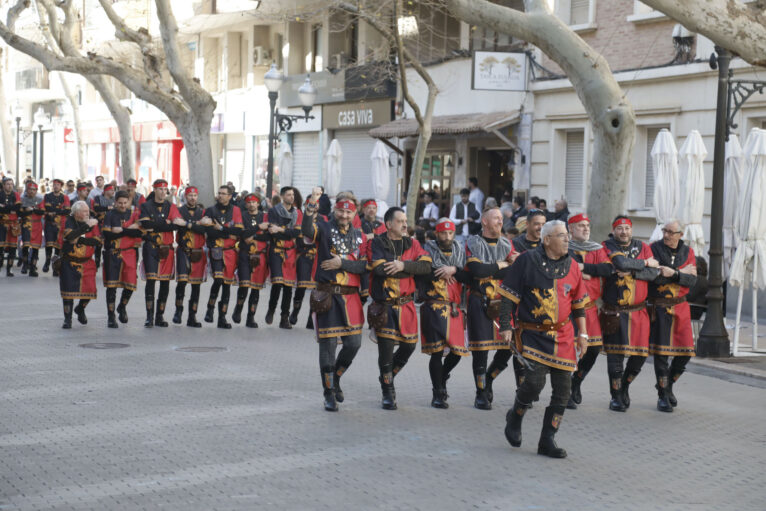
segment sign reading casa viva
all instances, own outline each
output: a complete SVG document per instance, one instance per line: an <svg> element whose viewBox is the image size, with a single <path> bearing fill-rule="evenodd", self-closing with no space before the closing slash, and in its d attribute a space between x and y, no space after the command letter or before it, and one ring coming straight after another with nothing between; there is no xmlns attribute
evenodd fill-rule
<svg viewBox="0 0 766 511"><path fill-rule="evenodd" d="M370 128L392 121L392 101L388 99L372 101L355 103L329 104L323 105L322 118L322 125L323 129L349 129Z"/></svg>

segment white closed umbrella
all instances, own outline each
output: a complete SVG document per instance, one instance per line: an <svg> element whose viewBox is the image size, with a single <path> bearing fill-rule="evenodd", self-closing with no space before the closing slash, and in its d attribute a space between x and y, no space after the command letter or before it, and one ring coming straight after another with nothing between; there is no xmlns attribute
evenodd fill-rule
<svg viewBox="0 0 766 511"><path fill-rule="evenodd" d="M291 148L286 139L283 139L280 143L280 151L278 163L279 167L279 177L280 187L288 186L292 186L293 180L293 156Z"/></svg>
<svg viewBox="0 0 766 511"><path fill-rule="evenodd" d="M341 186L342 158L342 151L339 142L334 138L325 154L325 166L326 170L325 183L325 190L329 197L335 197L340 192Z"/></svg>
<svg viewBox="0 0 766 511"><path fill-rule="evenodd" d="M683 235L685 243L691 247L696 254L703 254L705 245L705 239L702 224L704 209L705 177L703 163L708 153L701 136L697 130L692 130L687 137L679 151L680 157L679 173L680 181L680 190L677 217L685 226Z"/></svg>
<svg viewBox="0 0 766 511"><path fill-rule="evenodd" d="M728 279L729 271L737 244L737 239L735 233L735 221L741 193L743 176L742 163L743 152L737 135L732 134L726 143L725 150L724 206L723 229L724 263L724 278Z"/></svg>
<svg viewBox="0 0 766 511"><path fill-rule="evenodd" d="M373 197L377 200L385 200L388 196L390 184L389 152L385 145L382 141L378 140L373 149L371 156L371 170Z"/></svg>
<svg viewBox="0 0 766 511"><path fill-rule="evenodd" d="M679 202L679 175L677 158L678 152L672 134L666 129L662 129L655 140L651 152L653 170L655 174L654 207L657 224L650 238L650 243L662 238L661 228L667 222L674 218Z"/></svg>
<svg viewBox="0 0 766 511"><path fill-rule="evenodd" d="M750 284L753 291L753 351L757 345L757 290L766 288L766 212L764 200L766 196L766 131L757 128L752 130L746 141L744 150L745 166L739 205L735 220L735 235L738 239L738 243L729 273L729 281L740 288L738 299L733 350L735 355L738 351L740 319L744 288Z"/></svg>

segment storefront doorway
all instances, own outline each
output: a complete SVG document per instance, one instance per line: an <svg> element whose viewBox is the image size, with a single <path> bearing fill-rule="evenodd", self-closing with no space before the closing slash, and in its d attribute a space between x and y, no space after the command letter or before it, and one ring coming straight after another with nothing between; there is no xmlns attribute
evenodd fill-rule
<svg viewBox="0 0 766 511"><path fill-rule="evenodd" d="M516 155L513 150L503 150L477 149L475 161L474 174L477 178L479 188L485 193L485 197L495 197L499 206L502 202L502 196L507 190L512 196L515 161Z"/></svg>

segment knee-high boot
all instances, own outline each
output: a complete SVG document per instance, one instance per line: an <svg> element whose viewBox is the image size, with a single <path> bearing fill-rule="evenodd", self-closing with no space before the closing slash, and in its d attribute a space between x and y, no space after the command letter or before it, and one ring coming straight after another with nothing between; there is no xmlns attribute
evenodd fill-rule
<svg viewBox="0 0 766 511"><path fill-rule="evenodd" d="M334 386L334 367L321 367L321 373L324 397L324 408L328 411L337 411L338 409L336 393Z"/></svg>
<svg viewBox="0 0 766 511"><path fill-rule="evenodd" d="M565 410L565 406L548 406L545 411L544 421L538 446L538 454L554 458L566 458L567 454L566 450L557 446L554 438L559 428Z"/></svg>
<svg viewBox="0 0 766 511"><path fill-rule="evenodd" d="M517 397L512 408L507 412L505 434L507 441L514 447L520 447L522 440L522 432L521 428L523 418L530 405L522 403Z"/></svg>

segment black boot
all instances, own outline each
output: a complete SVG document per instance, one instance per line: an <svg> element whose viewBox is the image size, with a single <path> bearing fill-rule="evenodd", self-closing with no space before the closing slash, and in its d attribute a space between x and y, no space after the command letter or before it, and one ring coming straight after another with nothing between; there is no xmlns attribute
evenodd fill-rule
<svg viewBox="0 0 766 511"><path fill-rule="evenodd" d="M155 326L162 327L168 327L168 322L165 321L163 315L164 317L165 303L163 302L158 302L156 311L155 320Z"/></svg>
<svg viewBox="0 0 766 511"><path fill-rule="evenodd" d="M668 386L666 390L668 400L672 407L677 407L677 400L673 392L673 386L674 384L680 376L680 374L676 375L671 375L668 381Z"/></svg>
<svg viewBox="0 0 766 511"><path fill-rule="evenodd" d="M31 260L29 266L29 270L28 275L31 277L38 277L39 275L38 273L36 263L37 265L37 260Z"/></svg>
<svg viewBox="0 0 766 511"><path fill-rule="evenodd" d="M538 446L538 454L554 458L567 458L566 450L557 446L554 437L558 430L564 413L565 407L561 406L548 406L545 411L544 422Z"/></svg>
<svg viewBox="0 0 766 511"><path fill-rule="evenodd" d="M74 309L74 313L76 314L78 322L84 325L87 324L87 319L84 308L82 304L78 304Z"/></svg>
<svg viewBox="0 0 766 511"><path fill-rule="evenodd" d="M64 322L62 326L63 329L72 329L72 310L71 305L67 305L65 302L64 307Z"/></svg>
<svg viewBox="0 0 766 511"><path fill-rule="evenodd" d="M673 407L668 398L668 393L667 389L669 385L669 376L657 376L657 382L656 387L658 391L658 397L657 408L659 411L668 413L673 412Z"/></svg>
<svg viewBox="0 0 766 511"><path fill-rule="evenodd" d="M341 403L345 400L344 394L340 386L340 380L346 369L345 367L340 366L336 363L333 373L333 385L335 392L336 401Z"/></svg>
<svg viewBox="0 0 766 511"><path fill-rule="evenodd" d="M609 405L609 409L613 411L625 412L627 409L622 400L622 379L621 374L617 373L610 376L610 389L611 399Z"/></svg>
<svg viewBox="0 0 766 511"><path fill-rule="evenodd" d="M475 408L483 410L491 410L492 406L487 396L486 389L486 375L483 371L479 374L475 375L476 391L475 403L474 404Z"/></svg>
<svg viewBox="0 0 766 511"><path fill-rule="evenodd" d="M17 267L21 267L26 264L26 258L22 256L18 258Z"/></svg>
<svg viewBox="0 0 766 511"><path fill-rule="evenodd" d="M197 303L193 302L190 299L189 304L189 312L187 321L186 325L190 327L201 328L202 324L196 320Z"/></svg>
<svg viewBox="0 0 766 511"><path fill-rule="evenodd" d="M577 405L581 403L582 397L581 391L580 387L582 380L578 375L578 371L572 374L571 385L571 393L568 402L566 406L567 409L577 409Z"/></svg>
<svg viewBox="0 0 766 511"><path fill-rule="evenodd" d="M118 328L118 325L115 314L113 311L108 311L108 317L107 324L108 328Z"/></svg>
<svg viewBox="0 0 766 511"><path fill-rule="evenodd" d="M287 314L282 314L281 317L279 325L280 330L281 329L292 329L292 327Z"/></svg>
<svg viewBox="0 0 766 511"><path fill-rule="evenodd" d="M432 396L431 407L442 409L448 409L449 407L446 398L446 390L442 388L432 388Z"/></svg>
<svg viewBox="0 0 766 511"><path fill-rule="evenodd" d="M19 258L19 260L18 265L22 267L20 273L23 274L27 274L28 272L28 262L26 258L22 257L23 258Z"/></svg>
<svg viewBox="0 0 766 511"><path fill-rule="evenodd" d="M232 321L238 325L241 321L241 316L243 308L243 303L238 300L235 306L235 308L232 315Z"/></svg>
<svg viewBox="0 0 766 511"><path fill-rule="evenodd" d="M257 323L254 319L255 313L254 309L253 311L249 311L247 315L246 320L245 326L249 328L258 328L258 324Z"/></svg>
<svg viewBox="0 0 766 511"><path fill-rule="evenodd" d="M326 411L338 411L338 407L337 403L335 390L333 386L334 376L334 372L332 367L324 367L321 371L323 390L324 388L324 407Z"/></svg>
<svg viewBox="0 0 766 511"><path fill-rule="evenodd" d="M311 312L308 316L307 322L306 325L306 329L313 330L314 330L313 314L312 316Z"/></svg>
<svg viewBox="0 0 766 511"><path fill-rule="evenodd" d="M298 302L294 301L293 304L293 311L290 313L289 318L289 323L293 326L297 324L298 319L298 315L300 311L302 305L302 301Z"/></svg>
<svg viewBox="0 0 766 511"><path fill-rule="evenodd" d="M145 328L153 328L154 324L154 300L146 300L146 319L144 324Z"/></svg>
<svg viewBox="0 0 766 511"><path fill-rule="evenodd" d="M118 313L118 318L121 323L126 324L128 321L128 317L125 304L121 302L120 303L116 309L117 315Z"/></svg>
<svg viewBox="0 0 766 511"><path fill-rule="evenodd" d="M232 325L226 321L226 316L228 305L224 303L218 303L218 313L219 311L217 326L218 328L227 329L231 329Z"/></svg>
<svg viewBox="0 0 766 511"><path fill-rule="evenodd" d="M13 271L12 273L13 262L14 258L10 257L8 257L6 269L6 276L11 277L15 276L14 275Z"/></svg>
<svg viewBox="0 0 766 511"><path fill-rule="evenodd" d="M492 403L494 398L493 389L493 381L500 371L497 370L496 365L493 361L490 365L487 370L485 382L485 392L487 399L490 404Z"/></svg>
<svg viewBox="0 0 766 511"><path fill-rule="evenodd" d="M521 429L523 417L530 405L521 403L518 398L516 398L513 407L506 413L506 419L505 436L512 447L520 447L522 440L522 433Z"/></svg>
<svg viewBox="0 0 766 511"><path fill-rule="evenodd" d="M42 270L45 274L46 273L49 271L50 267L50 259L46 257L46 259L42 268Z"/></svg>
<svg viewBox="0 0 766 511"><path fill-rule="evenodd" d="M390 410L396 410L397 408L396 400L394 390L393 375L390 371L382 374L379 378L381 384L382 394L382 398L381 405L383 409Z"/></svg>
<svg viewBox="0 0 766 511"><path fill-rule="evenodd" d="M211 304L212 303L208 302L207 309L206 313L204 317L204 321L208 323L212 323L214 321L215 307L215 303Z"/></svg>
<svg viewBox="0 0 766 511"><path fill-rule="evenodd" d="M638 374L636 373L625 372L622 377L621 385L622 389L622 400L625 407L627 409L629 408L631 403L629 393L629 386Z"/></svg>
<svg viewBox="0 0 766 511"><path fill-rule="evenodd" d="M265 321L267 325L271 325L273 322L274 317L275 309L268 308L266 316Z"/></svg>
<svg viewBox="0 0 766 511"><path fill-rule="evenodd" d="M173 314L172 322L175 324L181 324L182 322L182 317L183 311L184 309L182 304L183 302L179 300L176 301L174 316Z"/></svg>

